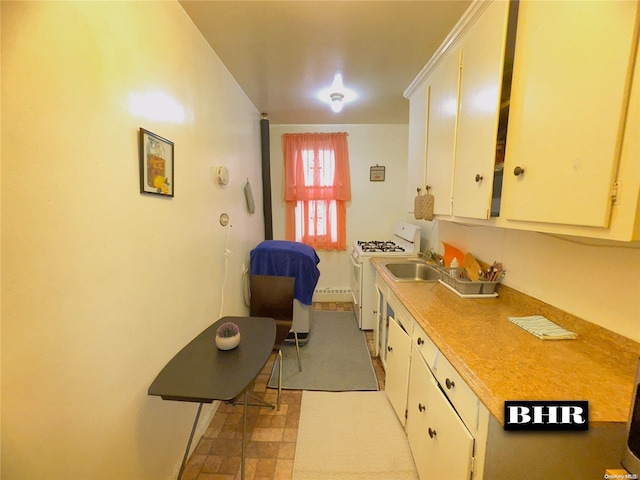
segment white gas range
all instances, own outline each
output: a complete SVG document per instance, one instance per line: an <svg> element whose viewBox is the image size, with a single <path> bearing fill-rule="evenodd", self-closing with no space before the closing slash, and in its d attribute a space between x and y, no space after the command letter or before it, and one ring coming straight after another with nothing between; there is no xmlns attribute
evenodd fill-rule
<svg viewBox="0 0 640 480"><path fill-rule="evenodd" d="M416 256L420 250L420 227L409 223L400 222L395 224L392 238L388 240L357 241L352 245L351 256L352 267L351 278L351 289L359 328L365 330L371 330L375 328L376 313L375 276L375 271L370 262L370 258L375 256L406 257Z"/></svg>

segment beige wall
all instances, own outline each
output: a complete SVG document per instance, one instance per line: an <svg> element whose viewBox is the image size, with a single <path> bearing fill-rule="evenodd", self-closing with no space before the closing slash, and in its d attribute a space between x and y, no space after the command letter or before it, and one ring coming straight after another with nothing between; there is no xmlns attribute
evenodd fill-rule
<svg viewBox="0 0 640 480"><path fill-rule="evenodd" d="M374 239L382 240L391 238L394 222L404 221L405 211L403 203L405 196L407 169L407 149L408 125L396 125L365 124L361 125L272 125L270 130L272 197L274 211L273 226L274 238L283 239L285 234L282 137L283 133L324 132L348 132L348 137L352 194L352 200L347 208L347 243L349 247L355 240ZM349 251L333 252L317 251L321 261L319 267L321 274L317 288L349 288L350 268ZM385 166L385 182L369 182L369 168L376 165Z"/></svg>
<svg viewBox="0 0 640 480"><path fill-rule="evenodd" d="M227 234L230 248L223 315L246 314L240 289L243 260L263 237L258 113L176 2L2 2L2 135L1 139L2 299L2 479L175 479L197 406L147 396L147 388L161 368L187 342L218 318L221 307ZM137 132L141 126L175 142L175 199L139 194ZM224 189L212 182L211 167L227 165L231 180ZM248 214L242 188L247 178L252 182L258 214ZM218 224L221 212L230 214L232 227L229 231ZM135 99L152 98L152 102L134 108Z"/></svg>

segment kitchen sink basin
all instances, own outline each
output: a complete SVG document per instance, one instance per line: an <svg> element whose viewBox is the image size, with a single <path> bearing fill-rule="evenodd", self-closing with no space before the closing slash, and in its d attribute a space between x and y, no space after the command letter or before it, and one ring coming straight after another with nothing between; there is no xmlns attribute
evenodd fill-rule
<svg viewBox="0 0 640 480"><path fill-rule="evenodd" d="M441 277L441 272L435 268L423 262L411 261L404 261L400 262L389 262L383 265L392 276L395 281L402 282L437 282Z"/></svg>

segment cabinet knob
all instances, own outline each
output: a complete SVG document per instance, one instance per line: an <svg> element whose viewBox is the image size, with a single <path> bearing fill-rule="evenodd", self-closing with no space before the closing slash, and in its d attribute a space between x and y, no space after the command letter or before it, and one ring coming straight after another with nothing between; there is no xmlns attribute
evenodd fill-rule
<svg viewBox="0 0 640 480"><path fill-rule="evenodd" d="M424 340L420 337L418 337L417 342L417 343L419 346L424 344Z"/></svg>
<svg viewBox="0 0 640 480"><path fill-rule="evenodd" d="M483 176L479 174L476 174L475 178L475 182L478 183L483 180Z"/></svg>
<svg viewBox="0 0 640 480"><path fill-rule="evenodd" d="M455 383L451 380L448 378L446 378L445 382L447 390L448 389L453 389L451 388L455 387Z"/></svg>
<svg viewBox="0 0 640 480"><path fill-rule="evenodd" d="M423 404L419 403L418 406L418 408L420 412L424 412L426 408Z"/></svg>
<svg viewBox="0 0 640 480"><path fill-rule="evenodd" d="M428 433L430 437L430 438L434 438L437 434L437 432L429 427L428 429Z"/></svg>
<svg viewBox="0 0 640 480"><path fill-rule="evenodd" d="M388 352L391 352L392 351L392 347L390 346L387 347Z"/></svg>
<svg viewBox="0 0 640 480"><path fill-rule="evenodd" d="M514 173L515 176L519 176L523 174L525 170L519 166L516 166L513 173Z"/></svg>

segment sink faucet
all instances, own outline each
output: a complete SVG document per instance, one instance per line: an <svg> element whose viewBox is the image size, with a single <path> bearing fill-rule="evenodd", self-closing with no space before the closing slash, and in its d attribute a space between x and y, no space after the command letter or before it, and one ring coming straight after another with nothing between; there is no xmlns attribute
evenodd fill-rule
<svg viewBox="0 0 640 480"><path fill-rule="evenodd" d="M439 265L440 266L444 266L444 261L442 256L436 253L435 252L432 248L428 250L427 252L426 247L424 252L419 252L418 255L419 258L423 258L427 260L435 263Z"/></svg>

